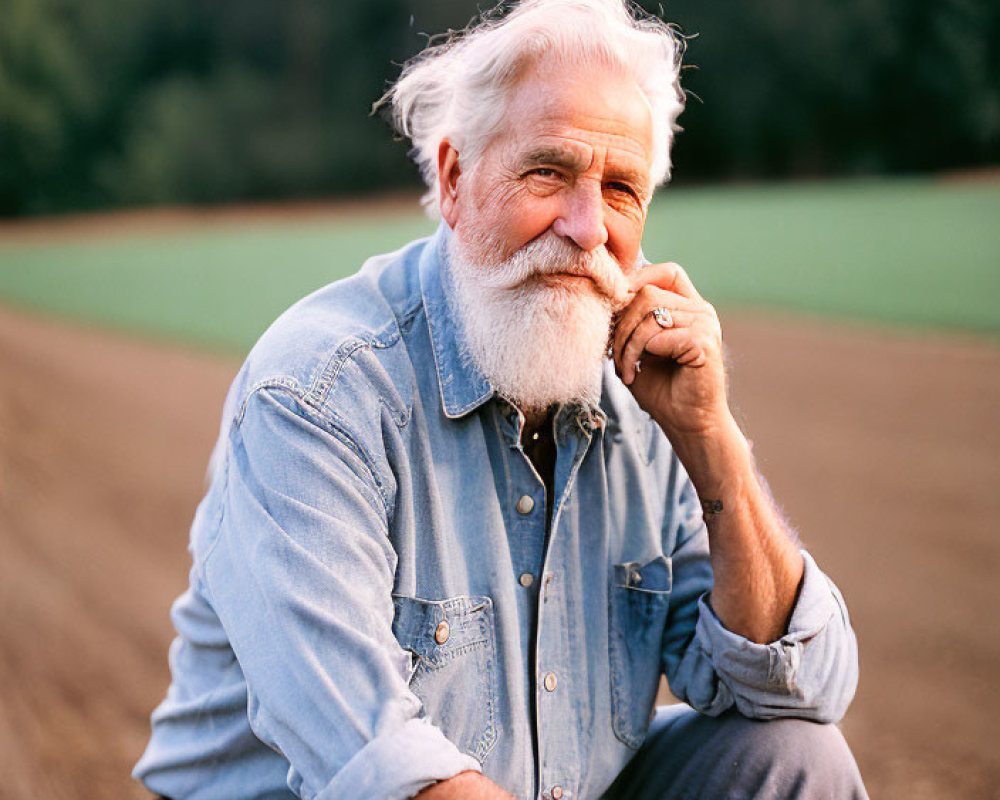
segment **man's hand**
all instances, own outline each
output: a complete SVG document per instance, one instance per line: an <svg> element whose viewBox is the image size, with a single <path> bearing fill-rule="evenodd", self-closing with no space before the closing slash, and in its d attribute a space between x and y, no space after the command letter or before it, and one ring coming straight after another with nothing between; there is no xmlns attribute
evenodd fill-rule
<svg viewBox="0 0 1000 800"><path fill-rule="evenodd" d="M513 796L509 794L480 773L473 771L466 771L446 780L433 784L422 791L417 796L417 800L514 800Z"/></svg>
<svg viewBox="0 0 1000 800"><path fill-rule="evenodd" d="M652 416L670 437L708 434L721 428L729 415L726 393L721 328L715 308L701 297L683 269L673 262L646 266L637 273L632 283L633 299L617 316L613 340L613 355L618 374L632 392L640 406ZM662 327L651 312L659 308L668 309L673 327Z"/></svg>
<svg viewBox="0 0 1000 800"><path fill-rule="evenodd" d="M661 426L702 500L710 500L723 510L706 518L714 582L710 603L722 623L730 630L760 644L773 641L785 633L803 571L803 561L776 506L756 472L748 444L731 413L727 402L721 328L714 308L701 297L682 268L673 262L644 267L633 280L634 299L618 314L612 349L617 372L642 408ZM669 310L671 324L665 327L657 323L653 309Z"/></svg>

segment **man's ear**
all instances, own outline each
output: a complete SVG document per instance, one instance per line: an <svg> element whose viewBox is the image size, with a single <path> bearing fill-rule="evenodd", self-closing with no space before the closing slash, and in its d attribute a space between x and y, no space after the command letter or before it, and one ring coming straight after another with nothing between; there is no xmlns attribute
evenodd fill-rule
<svg viewBox="0 0 1000 800"><path fill-rule="evenodd" d="M458 151L451 144L449 140L445 139L440 142L438 153L438 175L440 207L442 217L449 226L454 229L458 220L459 213L458 204L458 181L461 174Z"/></svg>

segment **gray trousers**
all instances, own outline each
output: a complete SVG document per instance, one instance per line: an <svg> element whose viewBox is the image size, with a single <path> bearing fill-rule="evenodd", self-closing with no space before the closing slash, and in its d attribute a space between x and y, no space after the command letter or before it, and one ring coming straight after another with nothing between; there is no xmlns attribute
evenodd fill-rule
<svg viewBox="0 0 1000 800"><path fill-rule="evenodd" d="M764 722L747 719L732 711L717 718L702 716L683 703L658 708L646 741L600 800L819 800L868 800L856 763L837 727L788 718Z"/></svg>
<svg viewBox="0 0 1000 800"><path fill-rule="evenodd" d="M658 708L646 741L601 800L803 800L868 800L858 768L843 736L835 726L792 719L764 721L750 720L733 711L716 718L702 716L683 703Z"/></svg>

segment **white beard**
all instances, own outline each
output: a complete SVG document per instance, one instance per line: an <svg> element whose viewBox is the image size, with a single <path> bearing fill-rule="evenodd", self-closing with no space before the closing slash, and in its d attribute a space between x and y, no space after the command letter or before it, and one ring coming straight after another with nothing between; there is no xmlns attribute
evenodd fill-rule
<svg viewBox="0 0 1000 800"><path fill-rule="evenodd" d="M619 265L604 247L587 253L550 232L503 260L497 255L501 250L492 237L471 235L464 242L456 232L449 240L451 275L449 302L463 332L463 357L471 361L497 390L525 411L545 410L550 404L581 403L596 406L600 400L602 373L613 313L626 302L628 285ZM561 271L594 277L594 283L556 276L543 280L540 276Z"/></svg>

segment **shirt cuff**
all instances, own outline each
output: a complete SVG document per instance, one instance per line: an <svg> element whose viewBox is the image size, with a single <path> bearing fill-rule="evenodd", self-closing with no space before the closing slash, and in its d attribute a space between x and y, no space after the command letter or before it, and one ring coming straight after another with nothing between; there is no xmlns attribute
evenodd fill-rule
<svg viewBox="0 0 1000 800"><path fill-rule="evenodd" d="M462 772L471 770L481 772L482 768L477 760L463 753L435 726L425 718L414 718L390 732L378 736L356 753L325 788L315 796L315 800L370 800L375 797L391 800L406 800L413 797L431 783L448 779Z"/></svg>
<svg viewBox="0 0 1000 800"><path fill-rule="evenodd" d="M725 628L710 606L707 594L699 600L698 638L720 677L731 688L739 706L741 697L753 704L767 703L767 694L798 694L797 680L802 654L802 645L824 630L833 616L839 612L838 600L825 576L808 553L801 551L805 563L801 588L790 618L787 632L776 641L766 644L756 643Z"/></svg>

